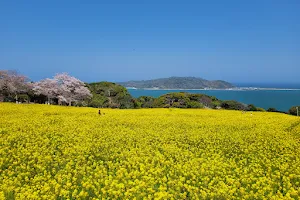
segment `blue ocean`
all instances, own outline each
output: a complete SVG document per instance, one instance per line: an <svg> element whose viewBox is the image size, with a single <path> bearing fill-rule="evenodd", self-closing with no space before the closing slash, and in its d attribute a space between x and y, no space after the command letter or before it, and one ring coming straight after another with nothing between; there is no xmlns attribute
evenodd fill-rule
<svg viewBox="0 0 300 200"><path fill-rule="evenodd" d="M176 92L181 92L198 93L205 94L210 96L214 96L222 100L235 100L247 104L253 104L258 107L263 107L261 108L267 109L271 107L281 111L288 111L290 107L300 105L300 90L283 90L285 89L279 90L272 89L264 90L155 90L133 89L128 89L131 95L137 98L141 96L148 96L157 97L167 93ZM289 88L294 89L299 88L298 86L284 85L286 86L281 85L281 87L277 86L276 88ZM249 85L238 85L241 87L258 87L258 85L253 84Z"/></svg>

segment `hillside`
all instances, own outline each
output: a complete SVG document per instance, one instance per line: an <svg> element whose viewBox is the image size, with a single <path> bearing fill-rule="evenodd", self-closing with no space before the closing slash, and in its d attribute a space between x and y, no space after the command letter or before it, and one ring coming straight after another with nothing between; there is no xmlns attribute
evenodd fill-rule
<svg viewBox="0 0 300 200"><path fill-rule="evenodd" d="M251 114L238 111L200 109L101 109L105 115L98 115L98 109L58 106L0 103L0 199L134 199L204 199L299 199L300 192L299 188L300 156L299 137L300 129L299 118L278 113L258 112Z"/></svg>
<svg viewBox="0 0 300 200"><path fill-rule="evenodd" d="M206 88L219 89L223 89L232 88L235 86L230 83L221 80L211 81L200 78L192 77L171 77L169 78L164 78L149 80L136 81L120 82L119 84L124 86L127 87L132 87L140 89L148 88L167 89L202 89Z"/></svg>

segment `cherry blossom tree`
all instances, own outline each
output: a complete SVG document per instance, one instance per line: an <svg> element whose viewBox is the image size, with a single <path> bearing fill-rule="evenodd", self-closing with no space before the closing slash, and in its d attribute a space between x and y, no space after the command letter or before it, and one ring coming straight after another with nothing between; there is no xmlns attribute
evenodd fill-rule
<svg viewBox="0 0 300 200"><path fill-rule="evenodd" d="M26 76L20 75L15 71L7 70L0 70L0 94L2 94L4 96L13 96L15 99L17 103L18 101L18 95L20 94L27 93L31 88L31 83L30 85L29 80Z"/></svg>
<svg viewBox="0 0 300 200"><path fill-rule="evenodd" d="M35 94L40 95L42 95L41 94L46 96L48 100L47 104L51 104L52 99L57 97L60 93L60 89L58 84L56 80L55 79L51 79L47 78L47 79L42 80L33 84L33 90Z"/></svg>
<svg viewBox="0 0 300 200"><path fill-rule="evenodd" d="M67 74L68 73L60 73L62 74L57 74L54 78L54 79L57 83L59 87L59 91L60 95L59 94L58 98L60 101L65 102L70 106L73 102L81 101L87 98L91 98L92 96L91 92L89 90L85 85L83 82L76 78Z"/></svg>
<svg viewBox="0 0 300 200"><path fill-rule="evenodd" d="M72 102L82 101L88 98L92 97L92 95L89 90L82 81L65 73L60 73L62 74L58 74L52 79L48 79L50 78L45 79L33 84L33 90L35 94L39 95L41 94L47 96L48 100L48 104L51 104L50 103L53 98L57 98L60 102L64 102L71 106Z"/></svg>

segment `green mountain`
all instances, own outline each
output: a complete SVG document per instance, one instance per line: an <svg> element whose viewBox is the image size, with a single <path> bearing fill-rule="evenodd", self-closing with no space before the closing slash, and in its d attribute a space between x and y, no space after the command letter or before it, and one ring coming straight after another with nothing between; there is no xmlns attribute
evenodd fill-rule
<svg viewBox="0 0 300 200"><path fill-rule="evenodd" d="M125 87L133 87L139 89L151 88L162 89L203 89L207 88L218 89L226 89L236 87L230 83L221 80L211 81L200 78L192 77L171 77L169 78L164 78L149 80L136 81L120 82L119 84L124 86Z"/></svg>

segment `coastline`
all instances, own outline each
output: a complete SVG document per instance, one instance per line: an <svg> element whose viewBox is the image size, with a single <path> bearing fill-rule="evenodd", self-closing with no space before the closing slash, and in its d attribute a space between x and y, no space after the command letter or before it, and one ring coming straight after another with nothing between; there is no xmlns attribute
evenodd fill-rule
<svg viewBox="0 0 300 200"><path fill-rule="evenodd" d="M161 90L163 91L168 90L172 90L177 91L175 90L186 91L190 90L201 91L236 91L300 91L300 87L299 89L287 88L263 88L245 87L239 87L235 88L219 89L210 88L194 89L170 89L152 88L137 88L129 87L126 89L133 90Z"/></svg>

